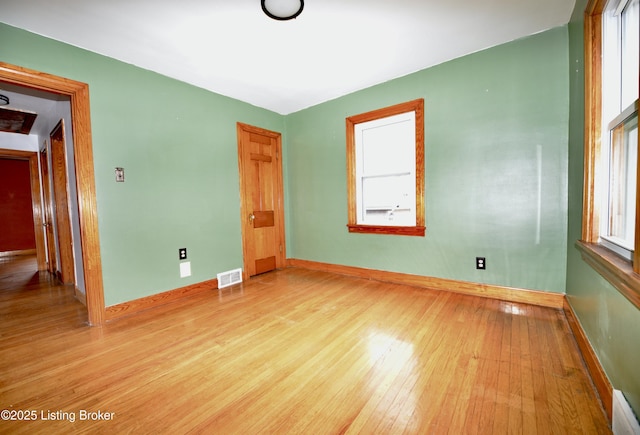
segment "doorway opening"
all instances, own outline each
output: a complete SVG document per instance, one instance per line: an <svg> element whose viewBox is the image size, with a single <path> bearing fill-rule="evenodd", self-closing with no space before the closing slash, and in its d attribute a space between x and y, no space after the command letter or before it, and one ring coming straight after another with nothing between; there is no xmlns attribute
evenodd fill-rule
<svg viewBox="0 0 640 435"><path fill-rule="evenodd" d="M93 326L103 325L105 317L105 309L97 216L97 208L90 119L89 88L87 84L5 63L0 62L0 82L32 89L42 90L66 96L70 99L72 136L74 144L74 156L79 213L80 241L82 249L82 263L84 270L87 312L89 324Z"/></svg>

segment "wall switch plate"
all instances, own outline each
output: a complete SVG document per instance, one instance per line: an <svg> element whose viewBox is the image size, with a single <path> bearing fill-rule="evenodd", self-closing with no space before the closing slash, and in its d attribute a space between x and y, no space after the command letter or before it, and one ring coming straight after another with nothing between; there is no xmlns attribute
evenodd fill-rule
<svg viewBox="0 0 640 435"><path fill-rule="evenodd" d="M180 248L179 251L179 259L182 260L186 260L187 258L187 249L185 248Z"/></svg>
<svg viewBox="0 0 640 435"><path fill-rule="evenodd" d="M476 257L476 269L483 270L487 269L486 268L486 258L484 257Z"/></svg>
<svg viewBox="0 0 640 435"><path fill-rule="evenodd" d="M117 167L115 169L115 176L116 182L124 182L124 169L125 168Z"/></svg>

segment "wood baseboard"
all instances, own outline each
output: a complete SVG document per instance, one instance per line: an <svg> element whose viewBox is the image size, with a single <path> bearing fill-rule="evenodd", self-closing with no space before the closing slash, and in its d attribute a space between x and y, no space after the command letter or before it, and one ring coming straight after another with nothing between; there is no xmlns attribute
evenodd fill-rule
<svg viewBox="0 0 640 435"><path fill-rule="evenodd" d="M152 308L156 307L209 290L217 289L218 285L217 278L199 283L156 294L115 305L106 307L105 312L105 320L109 321L127 316Z"/></svg>
<svg viewBox="0 0 640 435"><path fill-rule="evenodd" d="M30 255L36 255L36 249L25 249L27 250L22 250L4 251L0 252L0 258L9 257L19 256Z"/></svg>
<svg viewBox="0 0 640 435"><path fill-rule="evenodd" d="M604 371L584 331L581 326L575 313L569 302L565 299L563 309L570 328L576 340L584 361L601 401L610 422L612 421L612 410L613 388Z"/></svg>
<svg viewBox="0 0 640 435"><path fill-rule="evenodd" d="M491 285L409 274L333 264L292 258L287 260L288 266L317 270L386 282L396 283L437 290L450 291L465 294L503 300L510 302L524 303L541 306L562 309L564 302L564 294Z"/></svg>

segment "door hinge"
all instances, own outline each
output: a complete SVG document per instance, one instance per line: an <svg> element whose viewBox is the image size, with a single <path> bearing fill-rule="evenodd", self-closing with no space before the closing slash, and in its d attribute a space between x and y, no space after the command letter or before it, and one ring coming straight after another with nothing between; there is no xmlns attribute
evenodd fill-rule
<svg viewBox="0 0 640 435"><path fill-rule="evenodd" d="M279 245L279 250L282 254L283 250L283 245Z"/></svg>

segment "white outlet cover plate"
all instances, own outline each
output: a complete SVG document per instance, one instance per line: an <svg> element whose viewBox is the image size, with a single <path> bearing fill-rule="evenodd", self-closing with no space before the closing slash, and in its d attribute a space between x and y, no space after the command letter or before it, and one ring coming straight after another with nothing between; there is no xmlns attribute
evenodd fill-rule
<svg viewBox="0 0 640 435"><path fill-rule="evenodd" d="M182 278L187 277L191 275L191 266L189 261L185 262L180 263L180 277Z"/></svg>

